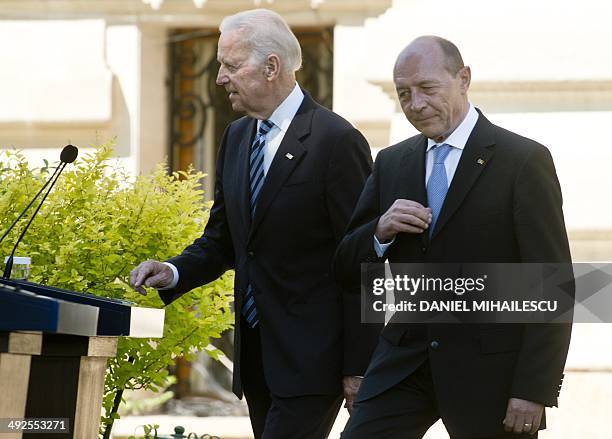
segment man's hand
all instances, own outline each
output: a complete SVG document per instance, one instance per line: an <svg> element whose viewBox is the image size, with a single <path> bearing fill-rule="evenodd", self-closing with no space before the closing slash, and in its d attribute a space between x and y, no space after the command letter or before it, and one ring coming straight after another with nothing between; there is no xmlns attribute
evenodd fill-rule
<svg viewBox="0 0 612 439"><path fill-rule="evenodd" d="M134 290L143 295L147 294L144 287L159 288L167 287L173 280L173 272L171 268L161 262L153 260L148 260L141 263L130 272L130 284Z"/></svg>
<svg viewBox="0 0 612 439"><path fill-rule="evenodd" d="M397 199L393 204L380 218L375 233L376 237L381 244L390 241L400 232L417 234L421 233L427 229L431 223L432 217L431 209L423 206L419 203L415 201L402 199Z"/></svg>
<svg viewBox="0 0 612 439"><path fill-rule="evenodd" d="M343 389L345 400L345 407L351 415L353 408L353 403L355 399L363 378L355 376L343 376Z"/></svg>
<svg viewBox="0 0 612 439"><path fill-rule="evenodd" d="M539 429L544 409L544 406L538 403L533 402L516 398L510 398L508 402L507 410L505 418L503 422L505 431L518 434L523 433L535 434Z"/></svg>

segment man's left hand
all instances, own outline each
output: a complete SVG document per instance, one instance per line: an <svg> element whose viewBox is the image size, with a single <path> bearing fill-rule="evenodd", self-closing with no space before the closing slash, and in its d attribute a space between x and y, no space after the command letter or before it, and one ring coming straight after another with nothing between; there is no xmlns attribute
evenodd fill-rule
<svg viewBox="0 0 612 439"><path fill-rule="evenodd" d="M510 398L508 402L507 410L505 418L503 422L505 431L519 434L524 433L535 434L539 429L544 409L544 406L538 403L516 398Z"/></svg>
<svg viewBox="0 0 612 439"><path fill-rule="evenodd" d="M344 376L343 379L343 389L345 400L345 407L351 415L353 408L353 403L355 399L363 378L355 376Z"/></svg>

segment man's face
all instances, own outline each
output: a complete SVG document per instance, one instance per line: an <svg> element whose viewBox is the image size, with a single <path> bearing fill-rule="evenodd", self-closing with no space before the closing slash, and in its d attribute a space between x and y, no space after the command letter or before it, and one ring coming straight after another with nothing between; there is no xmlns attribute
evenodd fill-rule
<svg viewBox="0 0 612 439"><path fill-rule="evenodd" d="M244 112L250 116L257 117L266 106L270 83L266 79L264 65L258 63L253 60L248 45L243 42L238 31L222 33L219 39L217 56L220 66L216 81L217 85L222 85L229 94L229 98L233 110L237 112Z"/></svg>
<svg viewBox="0 0 612 439"><path fill-rule="evenodd" d="M407 118L414 127L425 136L439 142L448 137L461 122L467 111L467 91L470 80L470 70L466 66L453 76L445 67L443 51L434 43L424 43L410 47L400 55L394 70L394 81L402 109Z"/></svg>

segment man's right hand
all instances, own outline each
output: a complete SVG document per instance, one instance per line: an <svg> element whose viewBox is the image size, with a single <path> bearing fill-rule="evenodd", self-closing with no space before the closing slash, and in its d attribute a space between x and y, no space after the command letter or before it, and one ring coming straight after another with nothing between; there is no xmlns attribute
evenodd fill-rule
<svg viewBox="0 0 612 439"><path fill-rule="evenodd" d="M158 261L152 260L148 260L141 263L130 272L130 284L133 289L141 294L146 295L146 291L144 287L158 288L164 288L168 286L172 283L174 276L172 269L168 266Z"/></svg>
<svg viewBox="0 0 612 439"><path fill-rule="evenodd" d="M400 232L418 234L428 229L432 219L431 209L423 206L419 203L415 201L403 199L397 199L393 204L380 218L375 233L376 237L381 244L390 241Z"/></svg>

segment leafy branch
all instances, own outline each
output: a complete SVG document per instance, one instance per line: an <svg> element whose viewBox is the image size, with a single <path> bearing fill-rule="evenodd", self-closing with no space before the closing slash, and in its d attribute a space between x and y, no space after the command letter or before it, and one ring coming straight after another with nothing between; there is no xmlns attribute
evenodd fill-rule
<svg viewBox="0 0 612 439"><path fill-rule="evenodd" d="M148 258L163 260L178 253L201 234L209 214L210 204L204 201L200 183L204 175L191 169L186 172L169 174L167 166L161 163L151 175L131 178L117 166L111 166L112 149L110 143L95 147L64 172L18 250L18 254L32 257L31 280L53 286L131 301L139 306L160 308L163 304L156 293L143 296L129 289L129 268ZM166 389L170 378L169 370L178 355L193 358L194 352L205 350L211 339L218 337L231 326L233 319L231 308L234 273L229 272L217 281L195 290L167 306L164 337L156 340L120 338L116 357L108 360L104 390L101 435L109 436L125 391L140 388L156 391ZM32 169L19 151L0 151L0 228L4 228L13 220L54 168L47 163L43 168ZM14 243L9 238L0 245L0 251L6 255Z"/></svg>

